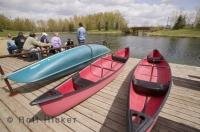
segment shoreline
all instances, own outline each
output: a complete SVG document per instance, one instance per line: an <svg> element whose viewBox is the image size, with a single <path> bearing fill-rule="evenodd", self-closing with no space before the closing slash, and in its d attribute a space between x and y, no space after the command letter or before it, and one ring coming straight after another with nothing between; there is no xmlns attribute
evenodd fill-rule
<svg viewBox="0 0 200 132"><path fill-rule="evenodd" d="M184 36L180 35L180 36L169 35L155 34L149 34L146 36L153 37L167 37L180 38L200 38L200 36Z"/></svg>
<svg viewBox="0 0 200 132"><path fill-rule="evenodd" d="M2 31L4 32L0 32L0 38L5 37L6 38L9 32L12 36L17 36L18 32L22 32L25 34L23 35L29 36L27 35L31 32L37 33L35 34L40 34L43 32L41 31L42 32L27 31L19 31L7 30ZM87 34L122 34L124 33L120 30L110 30L106 31L104 30L100 31L96 30L89 30L88 29ZM67 33L71 34L69 33L76 34L76 32L75 32L57 32L61 34ZM47 32L45 33L51 34L55 33L53 32Z"/></svg>
<svg viewBox="0 0 200 132"><path fill-rule="evenodd" d="M156 32L147 33L147 36L160 37L169 37L184 38L200 38L200 30L192 29L183 29L175 30L167 29L163 29L165 30L154 31Z"/></svg>
<svg viewBox="0 0 200 132"><path fill-rule="evenodd" d="M200 38L200 37L196 36L180 36L166 35L159 35L151 34L146 35L149 37L164 37L177 38L195 38L193 39L197 38ZM145 36L144 35L144 37L145 37Z"/></svg>

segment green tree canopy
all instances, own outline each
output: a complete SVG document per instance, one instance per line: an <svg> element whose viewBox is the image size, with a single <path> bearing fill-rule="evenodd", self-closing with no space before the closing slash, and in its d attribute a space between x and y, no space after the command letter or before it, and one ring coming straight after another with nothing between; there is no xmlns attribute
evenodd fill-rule
<svg viewBox="0 0 200 132"><path fill-rule="evenodd" d="M185 16L181 15L180 14L176 21L173 27L173 29L179 29L184 28L186 24L186 20Z"/></svg>
<svg viewBox="0 0 200 132"><path fill-rule="evenodd" d="M35 21L31 19L25 18L21 18L19 17L14 19L10 19L3 15L0 15L0 28L3 29L8 29L20 31L42 31L40 32L48 31L52 32L56 31L60 32L69 31L74 31L74 29L78 28L78 25L81 21L87 30L113 30L121 30L127 27L127 23L126 21L119 11L114 11L112 12L102 12L94 14L90 14L85 16L75 16L70 18L58 19L54 19L50 18L47 20L39 20Z"/></svg>
<svg viewBox="0 0 200 132"><path fill-rule="evenodd" d="M195 28L200 29L200 9L198 9L196 15L195 24Z"/></svg>

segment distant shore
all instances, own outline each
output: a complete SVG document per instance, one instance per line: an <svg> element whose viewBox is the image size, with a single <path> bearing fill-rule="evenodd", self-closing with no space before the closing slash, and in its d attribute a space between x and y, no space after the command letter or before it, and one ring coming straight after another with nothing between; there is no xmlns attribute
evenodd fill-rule
<svg viewBox="0 0 200 132"><path fill-rule="evenodd" d="M102 31L94 30L90 30L86 32L88 33L86 34L122 34L122 31L118 30L107 30L109 31L101 30ZM0 37L7 37L8 33L11 33L13 37L14 36L17 36L18 32L21 32L19 31L7 30L2 31L4 32L0 32ZM22 32L23 32L27 37L30 32L35 32L33 31L21 31ZM63 33L76 33L74 32L58 32L62 34ZM49 34L54 33L52 32L45 32ZM36 34L40 34L42 32L36 32Z"/></svg>
<svg viewBox="0 0 200 132"><path fill-rule="evenodd" d="M122 34L123 32L119 30L110 30L106 31L104 30L100 31L96 30L90 30L86 32L89 34Z"/></svg>
<svg viewBox="0 0 200 132"><path fill-rule="evenodd" d="M154 32L148 33L148 36L156 36L171 37L185 37L196 38L200 38L200 30L192 29L185 29L173 30L169 29L165 29L163 30L156 31Z"/></svg>

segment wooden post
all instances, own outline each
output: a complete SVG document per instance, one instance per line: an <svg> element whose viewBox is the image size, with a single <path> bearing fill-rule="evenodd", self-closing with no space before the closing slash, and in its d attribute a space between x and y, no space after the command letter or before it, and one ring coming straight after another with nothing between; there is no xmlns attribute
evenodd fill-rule
<svg viewBox="0 0 200 132"><path fill-rule="evenodd" d="M10 91L10 94L11 96L15 94L7 78L4 78L4 80L6 84ZM0 73L1 75L5 75L5 74L1 66L0 67Z"/></svg>

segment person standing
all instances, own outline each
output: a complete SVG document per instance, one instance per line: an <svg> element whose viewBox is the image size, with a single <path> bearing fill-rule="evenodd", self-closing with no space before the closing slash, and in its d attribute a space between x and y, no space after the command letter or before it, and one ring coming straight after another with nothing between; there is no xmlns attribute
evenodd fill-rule
<svg viewBox="0 0 200 132"><path fill-rule="evenodd" d="M79 24L79 28L77 30L77 37L79 45L81 45L85 43L86 35L86 29L84 28L82 23L80 22Z"/></svg>
<svg viewBox="0 0 200 132"><path fill-rule="evenodd" d="M23 50L23 46L25 42L26 38L25 36L24 38L23 32L19 32L17 37L15 39L15 43L17 47L19 52L21 52Z"/></svg>
<svg viewBox="0 0 200 132"><path fill-rule="evenodd" d="M7 48L7 49L9 53L9 54L13 54L16 49L17 51L17 46L15 44L14 40L12 40L12 38L11 34L8 34Z"/></svg>
<svg viewBox="0 0 200 132"><path fill-rule="evenodd" d="M51 42L52 48L55 48L49 52L55 54L55 53L58 52L62 51L61 50L62 43L58 33L54 33L54 36L51 38Z"/></svg>

